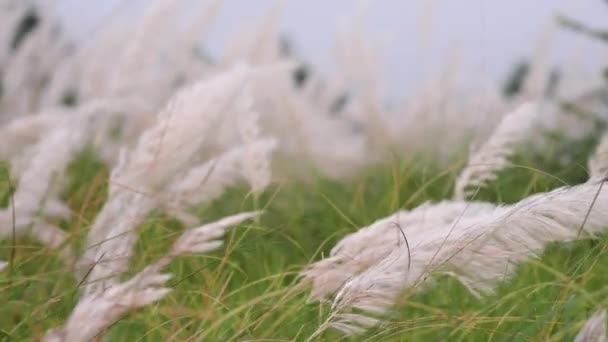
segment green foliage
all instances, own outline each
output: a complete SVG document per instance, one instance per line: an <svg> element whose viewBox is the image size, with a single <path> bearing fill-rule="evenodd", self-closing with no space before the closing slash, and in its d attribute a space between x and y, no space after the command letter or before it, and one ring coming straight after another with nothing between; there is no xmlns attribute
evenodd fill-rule
<svg viewBox="0 0 608 342"><path fill-rule="evenodd" d="M342 236L400 208L412 208L426 201L450 198L457 167L443 169L422 165L418 160L376 167L348 182L342 183L320 179L306 183L291 183L273 187L257 198L250 196L245 188L230 189L221 199L195 209L196 213L206 221L243 210L264 209L264 215L256 222L239 226L230 231L223 249L208 255L179 258L166 270L174 275L168 285L175 290L165 299L116 323L107 333L107 341L206 340L210 341L287 340L306 341L328 316L329 306L316 303L307 303L307 290L296 286L298 273L304 266L326 254ZM552 245L543 255L520 266L515 276L504 281L491 296L476 299L457 281L446 276L438 277L433 285L405 293L388 323L352 340L409 341L447 340L454 341L494 341L565 340L573 337L589 314L608 303L608 237L599 240ZM58 325L67 318L77 299L77 282L52 251L21 238L18 242L14 272L0 273L0 340L31 340L41 337L45 330ZM503 202L514 202L534 192L545 191L566 183L573 184L586 180L586 172L583 166L593 142L589 140L573 144L556 144L550 153L539 154L528 152L515 157L514 167L501 173L497 181L477 195L479 199ZM63 194L75 214L65 227L77 240L85 236L87 227L106 199L107 171L88 149L70 166L70 179ZM162 213L155 213L140 227L141 235L131 269L135 272L164 253L182 229L180 223ZM318 340L331 341L344 339L338 332L326 331ZM7 260L10 248L2 248L0 259Z"/></svg>

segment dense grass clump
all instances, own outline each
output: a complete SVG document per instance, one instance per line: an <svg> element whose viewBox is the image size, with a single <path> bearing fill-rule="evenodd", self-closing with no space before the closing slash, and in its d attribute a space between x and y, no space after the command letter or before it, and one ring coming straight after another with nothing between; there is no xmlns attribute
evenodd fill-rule
<svg viewBox="0 0 608 342"><path fill-rule="evenodd" d="M256 222L233 229L227 237L225 248L210 255L179 258L168 270L174 275L168 284L174 290L166 299L118 322L108 330L107 341L205 340L214 341L291 340L306 341L328 317L328 305L307 302L307 290L296 285L302 267L326 254L342 236L400 208L413 208L421 203L450 197L459 163L446 168L424 166L421 161L411 160L375 167L344 183L320 179L275 185L260 196L250 196L245 189L232 188L217 201L195 209L197 215L209 221L237 211L264 209L264 214ZM505 280L491 297L475 298L456 280L440 275L432 285L418 291L406 292L386 324L352 340L426 341L433 340L468 341L495 341L564 340L573 337L591 313L608 303L608 237L596 240L551 245L543 255L520 266L514 277ZM76 302L79 285L54 252L25 239L18 239L15 246L4 242L0 260L13 260L7 271L0 274L0 340L29 340L40 338L46 330L64 322ZM518 154L513 167L501 173L497 182L477 194L478 199L508 203L517 201L533 193L584 181L587 175L583 166L592 141L557 147L553 152L572 159L565 165L555 162L552 155ZM106 198L108 171L88 149L70 166L70 179L63 195L73 212L72 219L60 223L74 242L82 241L89 224ZM139 227L141 234L131 269L139 270L165 252L180 230L179 222L158 211ZM328 331L314 340L333 341L345 338L336 332ZM8 205L10 187L2 183L3 204Z"/></svg>

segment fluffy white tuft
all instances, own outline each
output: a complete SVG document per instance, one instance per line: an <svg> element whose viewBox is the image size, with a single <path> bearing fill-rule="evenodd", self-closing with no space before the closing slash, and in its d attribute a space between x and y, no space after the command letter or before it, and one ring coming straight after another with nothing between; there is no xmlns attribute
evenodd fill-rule
<svg viewBox="0 0 608 342"><path fill-rule="evenodd" d="M181 235L172 246L171 251L151 265L150 265L126 282L115 282L102 290L90 291L81 298L63 327L50 330L45 337L45 341L72 342L89 341L99 336L106 329L122 317L131 312L160 300L171 290L164 285L172 276L160 272L177 256L192 253L206 253L221 247L221 239L228 228L259 215L259 212L249 212L226 217L212 223L188 230Z"/></svg>
<svg viewBox="0 0 608 342"><path fill-rule="evenodd" d="M479 295L492 292L496 284L512 273L515 265L542 252L547 244L558 241L571 241L584 237L592 237L608 228L608 191L602 191L603 183L589 182L578 186L560 188L550 192L531 196L516 204L502 207L470 217L463 217L447 224L440 224L408 236L409 250L403 245L394 249L379 262L346 282L335 297L334 306L340 312L356 309L374 315L386 313L404 290L421 285L435 272L448 274L457 278L474 294Z"/></svg>
<svg viewBox="0 0 608 342"><path fill-rule="evenodd" d="M581 330L577 335L574 340L574 342L604 342L608 341L608 338L606 324L606 310L604 309L595 313L594 315L587 320L585 324Z"/></svg>
<svg viewBox="0 0 608 342"><path fill-rule="evenodd" d="M87 249L80 263L83 270L95 265L90 273L91 285L86 287L87 291L96 291L116 282L116 277L126 271L131 254L137 237L135 229L153 209L163 206L165 199L174 197L171 193L176 189L195 191L191 186L204 183L205 170L196 174L199 178L183 187L173 186L185 179L191 181L190 177L182 178L202 160L201 153L205 144L211 144L212 129L228 113L239 110L240 97L244 95L243 88L247 80L249 69L246 65L239 65L231 70L214 78L199 82L178 92L159 114L155 123L143 133L134 149L121 157L121 162L111 171L109 198L96 219L89 233ZM183 208L175 208L177 212Z"/></svg>
<svg viewBox="0 0 608 342"><path fill-rule="evenodd" d="M331 250L330 256L307 267L302 273L304 281L311 281L313 286L311 294L311 299L322 299L334 294L348 281L378 263L394 251L398 250L406 253L409 248L415 247L412 243L416 237L425 234L436 226L446 225L458 219L464 219L493 211L495 206L488 203L456 201L445 201L437 203L426 203L409 211L400 211L388 217L377 221L368 226L346 236Z"/></svg>
<svg viewBox="0 0 608 342"><path fill-rule="evenodd" d="M532 135L532 130L535 126L537 117L539 116L539 109L537 104L527 103L517 108L516 110L506 115L491 136L480 149L474 152L469 158L467 165L456 180L455 189L455 198L462 200L474 193L477 188L483 187L489 182L493 181L497 177L497 173L508 165L508 160L515 151L517 146Z"/></svg>

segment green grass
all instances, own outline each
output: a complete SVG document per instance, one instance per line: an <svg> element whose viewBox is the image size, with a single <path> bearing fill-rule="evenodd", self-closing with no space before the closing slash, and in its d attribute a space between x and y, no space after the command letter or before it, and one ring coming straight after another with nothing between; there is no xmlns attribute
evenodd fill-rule
<svg viewBox="0 0 608 342"><path fill-rule="evenodd" d="M394 163L370 169L347 182L337 182L321 179L272 187L255 201L244 188L231 189L219 200L196 209L198 214L207 221L244 210L263 208L265 212L258 222L238 226L227 235L225 248L209 255L182 257L166 270L174 275L169 284L174 290L167 298L117 322L106 334L108 341L166 341L170 340L243 341L306 341L328 317L328 306L307 302L307 292L296 289L297 275L303 266L327 253L340 237L400 208L411 208L425 201L451 197L454 177L462 162L441 170L418 160ZM514 276L501 284L494 295L479 299L472 296L456 280L440 275L433 285L415 292L406 292L386 324L352 340L425 341L492 341L567 340L573 337L590 314L608 303L608 238L550 246L541 258L531 260L520 266ZM58 326L66 319L77 300L77 282L52 251L25 239L18 239L13 268L0 274L0 342L39 339L48 328ZM532 193L549 190L564 184L576 184L586 180L585 162L591 141L558 146L549 154L517 156L512 168L501 173L498 181L478 194L478 199L507 203L517 201ZM81 246L88 227L106 197L107 169L89 152L85 152L70 166L70 178L63 195L74 212L72 219L58 224L71 233L72 244ZM179 222L156 212L141 228L141 236L132 265L132 274L164 253L181 230ZM9 240L0 243L0 260L9 260L13 246ZM317 339L334 342L343 338L338 332L327 331ZM0 184L0 201L7 207L10 186ZM573 157L565 167L556 163L556 156Z"/></svg>

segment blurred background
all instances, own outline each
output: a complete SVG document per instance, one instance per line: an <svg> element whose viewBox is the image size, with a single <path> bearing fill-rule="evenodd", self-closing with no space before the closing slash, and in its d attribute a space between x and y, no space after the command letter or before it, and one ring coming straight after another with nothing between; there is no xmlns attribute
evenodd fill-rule
<svg viewBox="0 0 608 342"><path fill-rule="evenodd" d="M138 0L84 1L69 0L29 1L5 0L7 10L0 42L6 49L0 55L0 73L4 90L0 105L4 123L19 115L30 115L58 105L78 111L80 105L124 98L130 105L123 118L133 130L116 140L120 146L122 137L133 142L154 116L140 113L156 113L179 88L220 74L243 62L265 73L252 84L257 111L262 113L262 132L282 138L282 151L294 158L313 158L315 166L337 176L386 159L392 154L410 156L422 153L444 163L457 157L473 142L483 141L506 114L527 101L542 102L543 130L562 133L571 138L586 138L592 130L602 131L608 119L605 107L608 102L606 55L608 2L604 0L472 1L438 0L378 1L212 0ZM107 131L100 133L99 141L114 140L110 122ZM231 141L231 128L227 127L219 144ZM133 98L142 103L148 108L131 108ZM297 139L289 130L303 130ZM114 152L105 153L112 161Z"/></svg>
<svg viewBox="0 0 608 342"><path fill-rule="evenodd" d="M251 22L261 20L273 7L279 14L282 32L300 56L326 75L336 66L334 57L336 34L357 9L365 14L363 19L367 25L365 32L371 34L366 39L374 42L383 61L385 84L389 93L397 95L406 95L416 90L422 81L438 77L445 69L446 63L457 63L461 78L467 75L472 87L493 86L507 78L514 65L541 53L551 65L565 64L577 70L578 76L593 82L600 75L598 71L606 59L605 45L595 40L585 38L569 30L558 29L555 16L564 15L576 19L592 27L602 27L608 14L608 7L604 0L519 0L505 1L471 0L464 1L448 0L378 0L374 1L326 0L289 1L265 0L225 0L204 42L211 56L218 56L227 41ZM71 33L82 39L117 13L129 12L136 16L142 13L149 0L94 0L88 1L66 0L60 2L60 10ZM197 0L178 0L195 4Z"/></svg>

